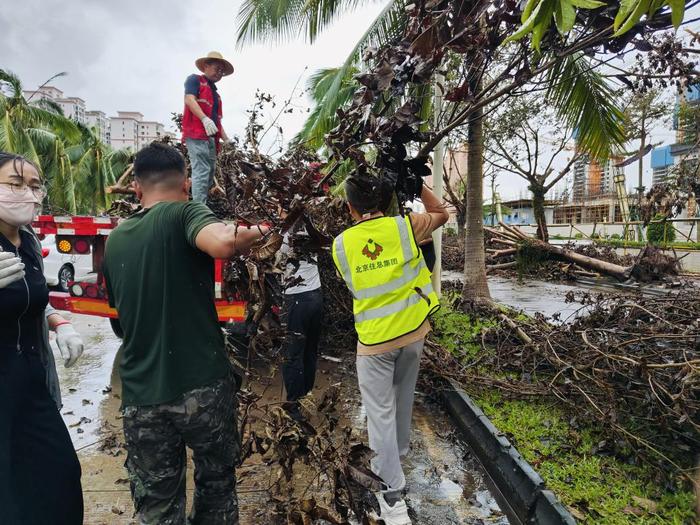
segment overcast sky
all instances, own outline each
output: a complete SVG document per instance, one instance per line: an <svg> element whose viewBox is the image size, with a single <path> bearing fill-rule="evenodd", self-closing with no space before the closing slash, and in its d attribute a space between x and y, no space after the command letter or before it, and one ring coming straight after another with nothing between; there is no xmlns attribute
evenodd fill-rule
<svg viewBox="0 0 700 525"><path fill-rule="evenodd" d="M212 50L218 50L235 65L235 73L218 83L224 106L224 125L229 135L241 135L247 121L246 110L252 106L256 89L272 94L280 102L288 98L298 80L303 88L309 75L320 68L339 66L382 7L384 2L377 2L342 17L310 47L302 39L279 46L271 45L237 48L235 44L235 18L241 1L209 0L197 3L160 0L89 1L85 0L24 0L0 11L0 67L20 75L26 89L33 89L57 72L66 71L68 75L51 83L69 95L84 98L88 110L102 110L110 117L120 110L140 111L149 120L158 120L170 126L170 113L182 111L184 78L195 71L194 60ZM499 180L501 194L506 200L526 191L526 185L514 176L503 176ZM301 127L306 114L296 111L280 120L287 138L292 137ZM673 132L658 130L656 139L668 143L673 140ZM309 105L308 99L296 98L297 105Z"/></svg>

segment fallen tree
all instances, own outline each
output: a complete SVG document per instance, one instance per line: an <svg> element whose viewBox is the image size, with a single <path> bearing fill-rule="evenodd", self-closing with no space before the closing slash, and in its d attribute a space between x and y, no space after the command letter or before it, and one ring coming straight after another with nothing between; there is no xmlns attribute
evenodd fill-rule
<svg viewBox="0 0 700 525"><path fill-rule="evenodd" d="M492 256L486 270L513 267L504 265L517 261L502 261L504 257L514 259L524 252L533 252L538 253L543 257L571 263L582 269L592 272L596 275L608 275L622 282L626 281L632 278L642 282L649 282L657 280L665 276L678 274L680 269L676 258L662 253L658 250L648 246L644 248L634 262L628 265L621 265L584 254L572 247L554 245L528 236L518 228L500 222L500 229L487 227L484 229L490 234L489 243L506 248L486 250Z"/></svg>

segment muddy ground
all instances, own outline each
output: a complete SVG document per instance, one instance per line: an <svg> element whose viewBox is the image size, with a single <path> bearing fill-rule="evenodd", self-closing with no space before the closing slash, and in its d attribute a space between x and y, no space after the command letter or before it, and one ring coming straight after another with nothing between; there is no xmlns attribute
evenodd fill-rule
<svg viewBox="0 0 700 525"><path fill-rule="evenodd" d="M85 352L74 369L59 368L64 396L63 418L68 426L82 465L86 514L85 523L89 525L135 523L126 472L123 466L125 458L119 409L120 403L120 386L115 367L120 340L113 335L108 321L100 318L74 315L72 320L86 342ZM423 393L419 393L416 402L411 450L404 463L408 484L407 500L415 523L429 525L507 523L485 486L480 468L467 447L458 441L448 417ZM254 455L238 471L238 490L242 524L264 524L280 522L273 515L268 488L273 478L273 469ZM365 421L356 383L352 358L348 357L340 363L321 358L317 384L313 394L316 398L331 384L338 384L340 391L341 413L358 438L366 442ZM269 380L256 382L249 387L263 395L262 403L277 404L283 401L283 389L279 375L261 365L257 371L269 376ZM295 480L295 490L316 491L310 475L301 468ZM188 480L188 501L193 496L192 465L190 461Z"/></svg>

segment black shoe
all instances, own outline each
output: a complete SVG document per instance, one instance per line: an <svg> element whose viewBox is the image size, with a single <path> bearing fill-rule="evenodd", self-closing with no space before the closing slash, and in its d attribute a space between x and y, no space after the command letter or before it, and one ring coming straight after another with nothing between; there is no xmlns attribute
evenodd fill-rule
<svg viewBox="0 0 700 525"><path fill-rule="evenodd" d="M296 401L289 401L283 404L283 408L291 418L297 422L301 423L302 422L306 422L306 419L302 413L300 407L299 403Z"/></svg>

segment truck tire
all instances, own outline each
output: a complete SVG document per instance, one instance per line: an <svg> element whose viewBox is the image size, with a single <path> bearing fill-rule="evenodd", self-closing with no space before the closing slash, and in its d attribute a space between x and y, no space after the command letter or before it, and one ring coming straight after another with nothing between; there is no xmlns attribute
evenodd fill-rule
<svg viewBox="0 0 700 525"><path fill-rule="evenodd" d="M118 337L118 338L123 339L123 332L119 319L115 318L110 318L109 321L114 334Z"/></svg>

